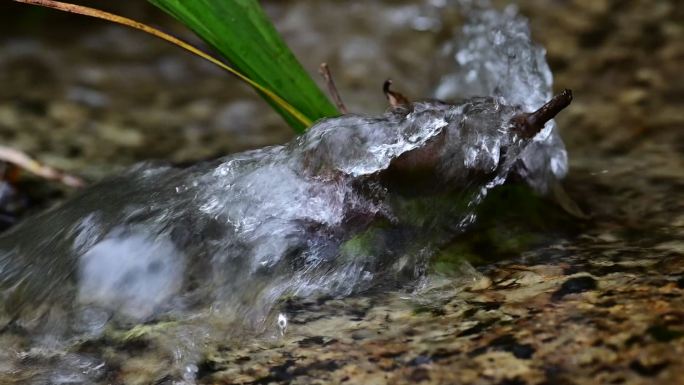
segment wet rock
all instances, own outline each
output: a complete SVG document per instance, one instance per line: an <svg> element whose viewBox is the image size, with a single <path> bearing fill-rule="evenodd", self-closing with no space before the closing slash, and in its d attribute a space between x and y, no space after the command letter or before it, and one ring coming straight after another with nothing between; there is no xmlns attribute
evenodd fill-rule
<svg viewBox="0 0 684 385"><path fill-rule="evenodd" d="M425 381L430 381L431 379L430 375L428 370L424 368L418 368L414 370L413 370L409 376L408 377L409 380L418 383Z"/></svg>
<svg viewBox="0 0 684 385"><path fill-rule="evenodd" d="M521 11L531 19L533 36L544 44L558 85L571 86L578 96L576 105L558 123L571 155L570 194L593 218L582 225L582 237L565 236L550 225L538 234L547 244L530 246L498 263L480 267L487 274L506 276L537 263L558 266L573 274L603 272L595 296L608 295L614 303L595 312L592 303L564 300L549 304L549 292L559 286L558 276L542 278L539 283L528 279L514 287L491 286L478 293L453 291L438 295L455 297L454 306L445 306L446 315L412 314L413 304L406 309L406 292L393 301L391 292L374 297L363 326L372 332L361 342L350 342L349 316L335 308L357 306L349 299L336 301L335 306L305 306L296 316L311 321L291 326L287 334L277 345L255 340L236 352L221 351L227 357L251 357L249 363L230 359L211 382L246 383L268 375L268 367L298 356L296 365L306 366L307 357L331 357L343 366L334 372L315 372L315 378L299 377L297 382L338 382L410 384L401 366L388 372L368 360L371 344L403 343L407 359L436 352L440 358L429 365L433 382L496 384L519 379L530 384L616 383L639 384L644 382L679 383L682 371L682 337L661 342L642 331L664 322L660 316L684 309L677 285L664 286L664 282L676 283L684 269L675 242L662 251L650 247L682 238L681 180L682 118L680 73L682 45L681 2L619 2L579 0L570 2L541 2L521 0ZM227 105L233 97L249 95L220 74L169 48L152 44L144 57L125 59L106 46L100 56L81 52L73 38L64 38L59 48L51 42L35 50L48 55L49 82L33 71L35 90L14 88L17 70L3 71L3 109L0 133L4 141L39 154L66 154L71 146L59 147L68 137L77 137L78 157L69 170L87 170L88 175L110 175L114 167L153 156L182 160L283 142L291 136L287 128L275 123L250 136L228 137L214 122L204 125L189 121L183 106L199 97L216 101L215 108ZM361 109L380 110L384 107L375 94L377 83L367 80L391 77L413 96L429 94L428 79L438 77L429 58L441 43L422 38L419 51L408 34L390 34L403 50L390 43L381 58L373 58L363 84L346 82L343 66L333 65L340 89ZM145 149L136 151L98 140L88 128L52 119L46 99L63 99L55 90L75 77L70 69L89 68L84 85L107 90L112 107L97 113L88 111L86 120L118 121L119 127L139 129L147 138ZM504 362L490 357L475 364L465 353L496 337L512 331L522 341L533 341L537 350L531 360L513 361L517 366L506 367L509 375L522 362L530 369L517 377L486 377ZM10 383L29 378L30 371L47 372L56 364L39 366L49 360L26 359L27 366L17 365L14 351L25 352L27 337L9 328L0 337L4 353L0 381ZM130 60L157 63L158 54L182 61L192 88L164 82L154 72L130 66ZM347 2L331 12L310 11L315 17L302 16L337 32L346 21L362 35L367 28L356 28ZM322 60L330 61L339 46L319 43L329 38L324 27L315 41L301 50L312 74ZM454 338L455 330L467 329L482 314L518 315L499 327L482 330L478 340ZM468 300L500 302L502 307L462 317L459 304ZM578 36L599 29L598 22L609 19L614 28L589 48L580 44ZM340 343L302 348L295 342L309 335L336 336ZM643 376L629 366L635 359L644 366L670 362L653 377ZM87 353L125 363L126 355L98 345ZM593 263L598 256L622 262L658 261L652 265L613 265L603 268ZM130 365L130 371L173 371L169 363ZM150 354L165 358L170 350L160 348L169 335L161 335L147 348ZM307 35L307 23L290 22L289 38ZM211 140L187 140L183 128L192 126ZM658 24L656 49L649 48L644 33ZM294 3L305 9L312 1L276 2L281 16ZM366 16L380 27L382 2L372 2L380 5ZM157 375L147 381L174 382L172 375ZM393 65L399 51L409 52L409 60ZM120 368L111 364L109 378L122 378ZM24 91L32 95L25 110L19 102ZM208 350L226 343L224 335L207 345ZM50 27L50 34L65 34L64 24ZM392 312L392 323L373 314ZM510 352L498 352L502 358L516 359ZM598 339L606 344L602 350L592 346ZM130 13L126 15L152 16L152 12ZM649 98L643 99L634 89L644 90ZM0 13L19 20L15 11ZM459 28L451 21L443 23L447 28ZM140 37L132 32L126 41ZM570 316L582 322L567 323ZM85 33L80 27L72 37ZM325 53L311 53L319 46ZM335 16L332 24L325 15Z"/></svg>
<svg viewBox="0 0 684 385"><path fill-rule="evenodd" d="M508 334L496 338L489 342L487 346L476 349L469 353L470 356L476 356L484 353L490 350L499 350L509 352L519 359L531 359L535 351L531 344L520 344L513 335Z"/></svg>
<svg viewBox="0 0 684 385"><path fill-rule="evenodd" d="M684 337L684 331L674 330L664 325L655 325L648 328L645 332L657 341L662 342L669 342L675 339L679 338Z"/></svg>
<svg viewBox="0 0 684 385"><path fill-rule="evenodd" d="M552 299L557 300L561 300L567 295L580 293L597 289L597 281L593 277L587 276L581 276L568 279L561 286L561 287L552 294Z"/></svg>
<svg viewBox="0 0 684 385"><path fill-rule="evenodd" d="M629 367L636 372L642 376L646 377L650 377L657 376L662 370L666 368L669 364L668 362L662 362L644 365L640 360L635 360L630 363Z"/></svg>
<svg viewBox="0 0 684 385"><path fill-rule="evenodd" d="M462 337L474 335L478 335L485 330L491 326L494 322L492 321L488 321L486 322L479 322L475 325L462 331L458 334L458 337Z"/></svg>

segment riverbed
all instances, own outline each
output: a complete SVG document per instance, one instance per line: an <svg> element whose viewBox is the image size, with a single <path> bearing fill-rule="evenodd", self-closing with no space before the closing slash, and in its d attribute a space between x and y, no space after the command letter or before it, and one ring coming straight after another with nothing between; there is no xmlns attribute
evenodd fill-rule
<svg viewBox="0 0 684 385"><path fill-rule="evenodd" d="M495 218L483 222L475 231L496 230L484 240L535 239L506 247L490 247L480 239L469 239L467 251L476 268L434 275L420 292L377 291L346 298L292 299L281 307L288 326L236 344L218 339L204 347L195 372L198 383L434 383L505 384L681 383L684 366L684 203L680 197L684 182L684 86L680 71L684 58L682 18L684 9L677 1L644 2L577 1L557 3L520 2L520 12L529 18L534 38L546 48L557 89L572 88L576 97L572 106L556 119L569 153L570 172L563 185L588 218L536 221L528 211L493 207ZM1 8L20 13L0 29L0 134L5 145L15 146L48 163L95 181L138 161L157 158L184 164L287 140L294 135L251 91L211 66L140 33L68 16L5 5ZM327 1L266 2L281 31L312 74L323 60L330 63L341 93L351 110L378 114L386 108L380 81L389 77L410 98L426 97L439 81L439 68L431 59L460 20L458 15L434 15L434 4L417 6L415 2L357 2L343 6ZM58 362L92 371L101 381L115 383L170 383L169 366L175 358L163 352L164 323L138 328L110 340L89 341L62 352L32 352L18 359L8 350L0 360L19 369L1 380L23 384L32 369ZM159 24L176 34L192 37L153 9L131 4L116 11ZM39 196L43 207L72 193L53 186ZM3 329L3 345L16 346L22 335ZM107 359L107 367L96 367L101 358Z"/></svg>

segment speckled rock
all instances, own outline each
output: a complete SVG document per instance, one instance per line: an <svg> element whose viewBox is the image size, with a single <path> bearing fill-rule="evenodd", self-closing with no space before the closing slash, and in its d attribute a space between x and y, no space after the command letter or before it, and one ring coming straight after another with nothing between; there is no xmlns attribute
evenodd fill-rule
<svg viewBox="0 0 684 385"><path fill-rule="evenodd" d="M684 384L684 203L680 197L684 187L684 83L680 72L684 61L683 5L678 1L589 1L541 2L522 0L520 10L530 18L535 37L546 47L558 87L573 88L576 102L557 122L568 147L572 167L565 188L590 217L571 232L552 226L534 231L546 241L478 265L478 271L465 276L469 284L445 285L418 294L385 292L345 299L325 299L286 303L283 309L289 321L284 337L247 338L240 344L220 340L207 348L197 370L197 382L209 384L570 384ZM82 43L98 46L103 35L119 45L89 52L73 42L59 49L43 41L25 58L11 59L11 38L4 35L0 49L1 82L0 129L3 139L59 166L96 177L139 158L160 157L181 161L278 141L290 135L276 120L244 135L239 143L222 123L250 109L229 97L227 89L239 88L212 69L129 32L93 25L99 36L82 36ZM166 370L174 358L153 353L160 338L148 332L110 340L77 344L71 349L113 362L100 377L110 383L171 383ZM339 71L340 89L359 87L353 68ZM109 126L137 132L117 137L117 142L102 141ZM63 69L66 64L88 66L87 77L76 82L75 74ZM2 329L2 345L20 343L12 330ZM21 362L28 366L56 356L37 353ZM482 261L492 257L493 250L473 248ZM147 14L145 8L133 7L138 17ZM150 62L163 70L149 69ZM32 127L31 135L20 130Z"/></svg>

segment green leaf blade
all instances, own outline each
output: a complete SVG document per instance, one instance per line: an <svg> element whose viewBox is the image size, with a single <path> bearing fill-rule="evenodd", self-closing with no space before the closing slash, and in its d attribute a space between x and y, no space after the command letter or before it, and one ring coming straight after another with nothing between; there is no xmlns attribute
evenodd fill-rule
<svg viewBox="0 0 684 385"><path fill-rule="evenodd" d="M340 115L338 111L307 73L284 42L256 0L148 0L153 4L173 16L196 33L241 72L251 79L274 92L312 121L327 117ZM265 98L297 132L303 132L307 127L289 112L271 101Z"/></svg>

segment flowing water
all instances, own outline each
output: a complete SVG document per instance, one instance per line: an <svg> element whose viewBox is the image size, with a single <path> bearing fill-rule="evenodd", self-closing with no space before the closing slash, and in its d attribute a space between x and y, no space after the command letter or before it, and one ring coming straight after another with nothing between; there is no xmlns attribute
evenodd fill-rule
<svg viewBox="0 0 684 385"><path fill-rule="evenodd" d="M305 134L285 144L239 153L183 168L156 162L141 163L82 192L58 207L28 219L0 237L0 284L3 309L3 352L0 379L6 382L41 384L110 383L122 356L133 354L172 364L164 381L193 382L208 346L255 338L276 339L287 332L292 302L344 297L369 292L423 293L439 280L430 275L436 257L477 222L478 205L486 203L489 191L511 179L524 182L540 195L552 192L568 171L566 150L553 121L531 139L519 135L510 119L535 110L552 98L552 77L543 49L532 41L527 21L512 7L499 11L463 2L430 1L417 6L401 5L384 11L393 31L450 32L437 49L418 57L440 71L430 95L444 101L425 101L372 116L352 115L320 121ZM349 30L348 47L340 53L340 61L363 67L378 58L370 41L340 21L342 30ZM283 30L306 19L317 9L296 4L279 23ZM480 276L465 261L450 284ZM311 36L298 36L297 47L305 47L320 38L317 25L311 25ZM129 347L140 335L154 335L155 346ZM461 28L444 27L455 15L466 20ZM360 95L352 103L363 104L367 95ZM393 36L378 36L378 42Z"/></svg>

